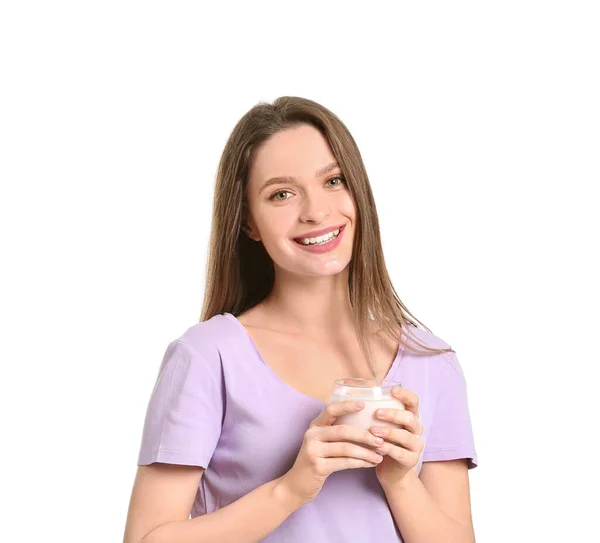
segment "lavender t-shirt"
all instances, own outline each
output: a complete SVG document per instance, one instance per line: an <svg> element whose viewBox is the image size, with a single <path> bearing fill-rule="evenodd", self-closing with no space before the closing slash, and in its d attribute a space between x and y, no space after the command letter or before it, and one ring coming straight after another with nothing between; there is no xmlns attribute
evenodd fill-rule
<svg viewBox="0 0 600 543"><path fill-rule="evenodd" d="M191 512L192 517L213 512L235 501L259 486L283 475L292 467L309 424L324 408L325 404L290 387L263 361L253 341L241 323L232 314L224 313L194 325L167 347L147 409L138 461L138 465L148 465L155 462L201 466L205 468ZM317 498L297 510L262 541L271 543L403 542L373 468L360 468L333 473L327 480ZM423 439L425 447L416 469L418 474L423 462L467 458L470 469L477 465L464 376L454 353L418 355L400 347L386 378L396 380L420 397L420 420L424 427ZM447 343L427 332L413 327L413 334L432 347L447 347Z"/></svg>

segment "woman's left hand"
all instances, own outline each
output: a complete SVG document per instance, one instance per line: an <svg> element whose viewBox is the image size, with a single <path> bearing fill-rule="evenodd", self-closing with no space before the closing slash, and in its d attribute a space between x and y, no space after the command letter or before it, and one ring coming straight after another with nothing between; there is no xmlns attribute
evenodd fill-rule
<svg viewBox="0 0 600 543"><path fill-rule="evenodd" d="M419 420L419 412L418 408L419 400L416 394L402 387L394 387L391 394L405 405L405 409L384 409L382 414L377 410L375 415L378 419L400 425L400 427L395 428L380 426L373 426L369 429L373 434L385 440L382 446L375 451L385 454L383 460L375 469L377 477L382 487L399 482L409 471L417 465L423 446L421 438L423 431L423 427Z"/></svg>

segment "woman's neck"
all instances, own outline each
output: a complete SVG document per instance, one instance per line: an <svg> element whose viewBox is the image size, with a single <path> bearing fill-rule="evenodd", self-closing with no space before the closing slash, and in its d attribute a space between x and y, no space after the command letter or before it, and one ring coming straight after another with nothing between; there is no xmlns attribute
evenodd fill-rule
<svg viewBox="0 0 600 543"><path fill-rule="evenodd" d="M337 334L354 328L354 316L348 289L348 274L346 270L334 276L320 277L288 278L276 275L275 283L271 292L261 304L263 314L268 316L269 320L277 323L279 328L297 332L315 337L328 334Z"/></svg>

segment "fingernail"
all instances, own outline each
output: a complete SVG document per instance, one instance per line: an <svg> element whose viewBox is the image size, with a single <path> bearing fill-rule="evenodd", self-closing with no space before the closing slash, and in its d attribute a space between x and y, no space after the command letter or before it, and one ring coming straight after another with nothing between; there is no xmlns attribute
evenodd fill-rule
<svg viewBox="0 0 600 543"><path fill-rule="evenodd" d="M377 445L382 445L383 443L383 439L378 437L376 438L374 438L374 443Z"/></svg>
<svg viewBox="0 0 600 543"><path fill-rule="evenodd" d="M400 393L401 389L401 387L399 386L394 386L392 392L396 393Z"/></svg>
<svg viewBox="0 0 600 543"><path fill-rule="evenodd" d="M377 415L380 416L386 416L387 414L387 410L383 409L379 409L378 411L377 409Z"/></svg>
<svg viewBox="0 0 600 543"><path fill-rule="evenodd" d="M358 407L363 407L364 403L363 401L355 401L354 404L355 407L360 408Z"/></svg>

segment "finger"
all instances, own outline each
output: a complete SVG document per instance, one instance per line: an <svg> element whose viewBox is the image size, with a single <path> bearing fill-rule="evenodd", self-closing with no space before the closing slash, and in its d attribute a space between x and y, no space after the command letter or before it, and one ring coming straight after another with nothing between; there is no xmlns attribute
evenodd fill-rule
<svg viewBox="0 0 600 543"><path fill-rule="evenodd" d="M341 424L341 425L321 427L314 430L314 437L320 441L325 442L355 442L377 447L384 441L380 437L379 439L368 430L350 425Z"/></svg>
<svg viewBox="0 0 600 543"><path fill-rule="evenodd" d="M403 387L399 386L392 387L392 395L403 403L406 410L410 411L418 417L419 411L419 397L413 392Z"/></svg>
<svg viewBox="0 0 600 543"><path fill-rule="evenodd" d="M348 469L367 468L372 468L377 465L363 460L352 458L337 458L333 457L331 458L327 458L323 460L325 463L328 473L331 473Z"/></svg>
<svg viewBox="0 0 600 543"><path fill-rule="evenodd" d="M352 458L368 461L373 464L379 464L382 460L382 455L372 450L356 444L340 442L333 442L331 443L322 443L321 452L321 456L325 458L337 457Z"/></svg>
<svg viewBox="0 0 600 543"><path fill-rule="evenodd" d="M375 413L376 418L380 420L403 426L412 433L418 434L423 431L418 420L418 416L411 411L394 409L378 409Z"/></svg>
<svg viewBox="0 0 600 543"><path fill-rule="evenodd" d="M341 402L333 402L327 405L323 411L314 419L311 425L324 426L328 426L333 424L337 418L343 415L359 411L364 408L364 401L345 401Z"/></svg>
<svg viewBox="0 0 600 543"><path fill-rule="evenodd" d="M392 442L392 444L398 445L405 449L419 454L423 449L423 443L419 436L412 433L404 429L398 429L386 427L372 427L371 432L383 438L388 442Z"/></svg>
<svg viewBox="0 0 600 543"><path fill-rule="evenodd" d="M407 467L413 467L417 464L419 457L417 453L405 449L399 446L387 442L377 451L383 455L387 455L400 464Z"/></svg>

